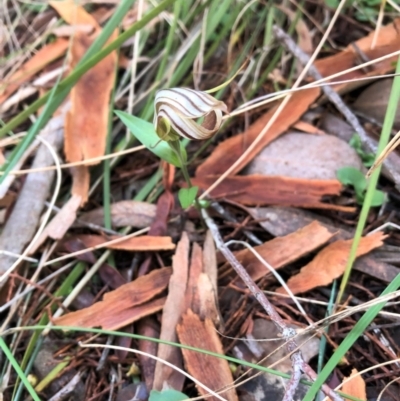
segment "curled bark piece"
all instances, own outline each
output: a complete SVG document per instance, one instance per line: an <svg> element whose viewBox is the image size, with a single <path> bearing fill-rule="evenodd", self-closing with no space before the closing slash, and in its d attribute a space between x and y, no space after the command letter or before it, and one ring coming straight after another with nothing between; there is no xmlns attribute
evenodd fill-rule
<svg viewBox="0 0 400 401"><path fill-rule="evenodd" d="M11 252L15 254L21 254L26 246L33 237L36 231L37 227L45 202L49 195L54 176L54 171L47 171L43 172L32 173L28 175L11 214L0 237L0 252L3 251ZM43 133L43 136L50 145L57 149L61 148L63 137L63 122L64 116L61 115L50 120ZM40 144L31 168L37 168L50 166L54 163L53 159L46 146ZM4 254L0 254L0 276L4 274L9 267L16 261L15 257L9 256Z"/></svg>

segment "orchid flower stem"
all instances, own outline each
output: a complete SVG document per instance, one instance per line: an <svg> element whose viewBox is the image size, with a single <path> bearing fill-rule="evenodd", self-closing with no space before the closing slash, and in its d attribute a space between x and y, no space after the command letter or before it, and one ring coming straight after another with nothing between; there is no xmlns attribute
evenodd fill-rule
<svg viewBox="0 0 400 401"><path fill-rule="evenodd" d="M187 169L187 164L186 157L182 154L180 142L179 140L174 140L176 141L168 141L169 145L176 154L180 162L181 166L180 166L184 177L187 184L190 189L192 186L191 180Z"/></svg>
<svg viewBox="0 0 400 401"><path fill-rule="evenodd" d="M172 150L174 151L178 158L180 162L180 167L185 180L188 186L188 188L192 188L193 187L190 176L188 172L187 165L187 158L185 150L181 147L181 144L179 140L175 140L173 141L168 141L168 143ZM194 202L195 202L195 206L198 210L202 209L200 204L197 197L196 198Z"/></svg>

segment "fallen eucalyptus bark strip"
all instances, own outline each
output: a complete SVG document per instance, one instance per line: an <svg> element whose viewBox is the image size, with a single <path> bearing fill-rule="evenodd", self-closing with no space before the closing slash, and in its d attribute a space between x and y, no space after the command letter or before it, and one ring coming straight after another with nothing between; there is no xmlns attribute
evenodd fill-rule
<svg viewBox="0 0 400 401"><path fill-rule="evenodd" d="M352 111L344 102L338 93L333 90L328 83L321 86L322 90L327 97L337 108L360 137L363 144L368 150L376 154L378 149L377 142L370 138L359 121L357 117ZM285 45L285 46L301 64L306 65L310 58L306 53L302 51L289 35L283 31L280 27L274 25L273 31L276 38ZM396 155L392 154L383 161L383 173L394 182L397 189L400 189L400 158ZM311 65L308 71L309 75L318 80L323 79L323 76L319 72L315 66Z"/></svg>
<svg viewBox="0 0 400 401"><path fill-rule="evenodd" d="M283 401L292 401L294 398L294 394L301 378L301 372L307 374L312 380L316 380L317 374L304 360L297 344L294 338L297 334L295 330L287 326L284 321L264 294L252 279L243 266L239 262L234 255L225 244L219 232L217 225L204 208L201 210L202 216L214 239L218 250L222 253L225 258L232 266L256 299L271 318L282 336L286 342L286 346L291 358L293 372L285 391ZM329 397L334 401L344 401L341 397L325 384L321 389L325 395Z"/></svg>
<svg viewBox="0 0 400 401"><path fill-rule="evenodd" d="M3 231L0 237L0 249L9 252L20 255L35 235L45 202L49 195L54 177L55 171L47 171L45 172L32 173L28 175L10 216L7 221ZM63 141L64 121L64 115L61 114L50 121L42 133L44 139L56 150L60 149ZM46 167L54 164L53 157L46 146L43 143L38 149L32 165L33 168ZM13 264L17 258L4 254L0 255L0 278Z"/></svg>

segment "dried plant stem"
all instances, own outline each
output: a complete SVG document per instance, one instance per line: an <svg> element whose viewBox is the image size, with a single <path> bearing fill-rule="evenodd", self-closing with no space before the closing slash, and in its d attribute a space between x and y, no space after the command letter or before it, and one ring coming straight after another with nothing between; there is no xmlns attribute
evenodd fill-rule
<svg viewBox="0 0 400 401"><path fill-rule="evenodd" d="M328 84L321 87L321 88L324 93L342 114L348 122L360 137L363 145L370 151L376 154L378 147L377 143L371 138L368 135L359 121L357 117L344 102L338 93L333 90ZM275 37L284 44L287 49L299 60L301 64L308 64L310 57L302 51L289 35L287 35L279 26L274 26L273 29ZM384 162L385 172L395 184L398 189L400 185L400 175L397 171L395 161L387 158ZM309 75L318 80L324 79L319 72L312 64L308 70Z"/></svg>
<svg viewBox="0 0 400 401"><path fill-rule="evenodd" d="M297 344L294 339L297 334L295 330L287 326L284 321L264 294L256 284L245 269L236 258L226 245L223 240L219 232L217 225L204 208L201 209L202 216L213 237L218 249L232 266L259 303L271 318L271 319L286 342L286 346L291 356L293 373L287 385L283 401L291 401L293 398L301 377L301 372L305 373L313 380L318 376L309 365L304 360ZM324 385L321 390L334 401L343 401L343 399L332 390L328 386Z"/></svg>

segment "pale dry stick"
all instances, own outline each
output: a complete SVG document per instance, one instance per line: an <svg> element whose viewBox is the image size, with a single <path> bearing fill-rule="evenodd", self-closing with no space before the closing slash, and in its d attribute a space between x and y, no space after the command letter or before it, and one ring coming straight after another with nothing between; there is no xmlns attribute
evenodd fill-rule
<svg viewBox="0 0 400 401"><path fill-rule="evenodd" d="M148 63L141 71L136 77L135 84L145 75L146 75L153 66L158 63L164 52L164 50L162 50L158 55L151 59ZM130 86L128 85L124 87L119 87L117 92L115 96L115 103L122 99L125 94L130 91L129 90ZM134 107L137 102L137 99L133 104Z"/></svg>
<svg viewBox="0 0 400 401"><path fill-rule="evenodd" d="M28 254L30 250L33 246L35 242L41 235L48 221L49 221L52 209L50 206L46 211L37 231L33 238L19 258L0 276L0 286L4 285L5 282L10 274L16 269L19 264ZM58 167L56 173L56 182L52 198L51 199L50 204L52 207L55 203L59 193L61 187L62 177L61 169L59 167L59 160L57 155L55 151L51 145L43 137L39 136L37 138L46 147L53 159L56 166Z"/></svg>
<svg viewBox="0 0 400 401"><path fill-rule="evenodd" d="M377 144L369 137L367 133L358 120L358 118L344 102L338 93L337 93L329 86L323 86L322 90L329 99L343 115L348 122L359 135L363 144L372 152L376 153L378 148ZM282 42L286 47L302 64L309 63L310 60L308 55L303 52L297 45L290 36L285 33L280 27L274 25L273 30L276 38ZM384 165L386 171L398 188L400 185L400 174L393 162L385 158ZM308 72L312 76L317 80L322 79L322 76L316 68L311 65Z"/></svg>
<svg viewBox="0 0 400 401"><path fill-rule="evenodd" d="M20 139L24 137L27 133L25 130L24 132L20 132L9 137L7 137L0 139L0 147L5 147L10 145L14 145L20 142Z"/></svg>
<svg viewBox="0 0 400 401"><path fill-rule="evenodd" d="M193 63L193 80L194 88L199 91L200 87L201 78L203 73L204 65L204 55L206 43L207 22L209 10L209 7L207 7L204 12L202 19L202 27L201 31L199 51Z"/></svg>
<svg viewBox="0 0 400 401"><path fill-rule="evenodd" d="M256 108L261 107L267 104L278 100L284 98L287 94L299 92L313 88L320 88L327 85L332 86L351 83L357 82L368 81L372 81L378 79L391 78L400 75L396 73L390 73L392 74L373 75L351 79L343 80L332 82L325 82L332 78L328 77L318 81L313 81L313 84L308 84L295 89L287 89L276 92L271 93L258 97L246 102L239 106L228 114L222 117L223 120L239 115L245 112Z"/></svg>
<svg viewBox="0 0 400 401"><path fill-rule="evenodd" d="M387 0L387 3L391 5L394 9L400 13L400 6L397 4L392 0Z"/></svg>
<svg viewBox="0 0 400 401"><path fill-rule="evenodd" d="M379 394L377 400L375 401L381 401L381 397L382 398L384 393L390 386L391 385L396 382L400 381L400 377L398 377L392 380L388 383L385 386Z"/></svg>
<svg viewBox="0 0 400 401"><path fill-rule="evenodd" d="M378 231L382 231L386 228L388 227L398 229L396 230L400 230L400 225L398 225L392 222L387 222L385 223L373 230L369 232L366 236L368 236Z"/></svg>
<svg viewBox="0 0 400 401"><path fill-rule="evenodd" d="M258 0L251 0L243 7L237 16L232 26L230 35L228 43L227 58L227 65L230 66L232 65L232 58L233 38L234 34L236 30L237 26L240 21L240 20L244 14L247 10L249 8L256 2L258 2Z"/></svg>
<svg viewBox="0 0 400 401"><path fill-rule="evenodd" d="M236 219L229 211L225 210L221 204L215 201L213 201L210 206L221 216L223 217L230 222L237 224L239 224L239 223ZM260 245L263 243L260 239L253 234L250 230L244 229L243 228L243 232L247 237L247 238L255 243L255 244Z"/></svg>
<svg viewBox="0 0 400 401"><path fill-rule="evenodd" d="M390 153L394 151L395 148L399 145L400 141L400 131L396 133L396 134L389 142L378 156L368 171L366 175L368 179L376 169L377 168L384 162Z"/></svg>
<svg viewBox="0 0 400 401"><path fill-rule="evenodd" d="M252 246L244 241L231 240L225 243L228 248L232 244L240 244L244 246L250 250L253 254L275 277L285 290L289 296L293 301L297 307L300 312L311 326L313 322L309 318L303 307L301 305L297 300L292 292L280 275Z"/></svg>
<svg viewBox="0 0 400 401"><path fill-rule="evenodd" d="M75 162L60 164L60 168L63 169L79 166L84 166L91 165L98 162L119 157L128 154L134 153L138 151L142 150L146 148L143 144L139 146L122 151L111 153L106 155L88 159L77 162ZM56 166L50 166L46 167L36 168L31 169L15 170L10 171L7 175L23 175L33 173L58 170ZM0 172L0 176L4 174L3 172Z"/></svg>
<svg viewBox="0 0 400 401"><path fill-rule="evenodd" d="M225 244L213 219L208 214L205 208L201 209L202 216L207 226L210 230L214 239L217 248L231 265L255 298L269 315L286 342L286 346L292 362L293 373L286 389L283 401L291 401L295 391L299 383L300 377L298 373L300 369L304 372L313 380L318 376L304 361L298 346L293 338L297 335L295 330L288 327L284 321L276 311L272 304L268 300L264 293L258 287L244 268ZM341 397L334 393L328 386L324 386L322 390L334 401L343 401Z"/></svg>
<svg viewBox="0 0 400 401"><path fill-rule="evenodd" d="M109 349L125 351L134 353L140 355L146 356L157 361L166 365L180 373L191 380L197 385L202 388L213 396L217 398L222 401L228 401L222 397L212 390L195 378L183 370L177 367L171 363L163 359L148 353L138 350L130 348L119 346L100 344L86 344L79 342L79 346L83 348L109 348Z"/></svg>
<svg viewBox="0 0 400 401"><path fill-rule="evenodd" d="M64 400L74 391L76 387L79 383L82 377L82 373L78 372L77 372L69 382L64 386L55 394L47 401L60 401Z"/></svg>
<svg viewBox="0 0 400 401"><path fill-rule="evenodd" d="M288 94L279 105L275 112L264 128L263 128L258 136L235 162L198 198L203 199L227 177L243 162L263 138L275 122L291 98L291 94ZM292 88L297 88L300 84L308 72L308 70L316 58L330 33L346 1L347 0L341 0L335 12L325 33L314 52L307 63L294 84Z"/></svg>
<svg viewBox="0 0 400 401"><path fill-rule="evenodd" d="M25 256L23 256L21 255L23 254L19 254L12 252L4 250L0 250L0 255L4 255L13 257L17 259L18 258L22 257L24 261L32 262L33 263L37 263L38 261L37 259Z"/></svg>
<svg viewBox="0 0 400 401"><path fill-rule="evenodd" d="M373 49L375 48L379 34L380 30L381 30L383 18L384 16L384 9L386 4L386 0L381 0L380 8L378 18L376 27L370 48Z"/></svg>
<svg viewBox="0 0 400 401"><path fill-rule="evenodd" d="M36 288L31 286L32 287L26 288L23 291L16 295L9 301L1 306L0 307L0 313L2 313L10 307L17 301L23 297L24 297L29 293L31 292ZM37 283L39 286L43 286L45 283L49 281L68 270L69 269L73 266L74 266L76 262L70 262L70 263L58 269L54 272L44 278Z"/></svg>
<svg viewBox="0 0 400 401"><path fill-rule="evenodd" d="M314 323L312 327L308 327L302 331L305 333L316 330L319 327L325 327L333 323L338 322L358 312L367 310L373 306L379 304L383 302L387 302L400 296L400 290L394 292L378 298L353 307L349 307L344 310L335 313Z"/></svg>
<svg viewBox="0 0 400 401"><path fill-rule="evenodd" d="M327 306L330 304L327 302L321 301L299 297L295 296L296 299L300 301L317 305ZM400 314L383 311L380 311L379 314L380 316L384 316L389 318L393 320L400 321ZM280 297L289 298L289 295L285 294L277 293L273 291L269 291L265 290L263 291L268 295L276 296ZM392 303L387 303L387 306L391 306L396 305L400 302L396 302ZM350 309L353 307L345 305L347 306L344 306L345 309ZM0 307L0 311L1 313L1 309Z"/></svg>
<svg viewBox="0 0 400 401"><path fill-rule="evenodd" d="M336 78L380 62L396 56L400 55L400 50L399 50L369 61L339 72L297 88L293 88L278 92L283 94L278 95L272 94L265 95L254 99L240 106L222 119L226 119L241 114L246 111L248 111L262 106L273 101L284 98L287 94L315 87L322 87L324 83L327 85L333 85L345 83L356 82L366 80L371 80L371 79L384 77L384 75L378 76L371 76L341 81L337 81L330 83L326 82ZM398 74L388 74L386 76L395 76ZM259 99L264 99L267 98L266 102ZM245 107L250 104L251 106Z"/></svg>
<svg viewBox="0 0 400 401"><path fill-rule="evenodd" d="M128 105L127 112L132 115L134 97L135 93L135 85L137 69L138 59L139 58L140 42L141 30L137 31L134 36L134 41L132 46L133 48L133 56L131 70L131 82L129 90ZM141 20L143 12L144 0L139 0L138 4L137 15L137 20ZM126 129L126 136L129 137L130 133L128 126Z"/></svg>
<svg viewBox="0 0 400 401"><path fill-rule="evenodd" d="M173 72L175 71L181 60L186 54L188 50L192 47L194 43L201 34L201 24L197 24L193 29L185 40L181 45L180 49L177 50L176 56L172 62L169 68L165 73L165 77L167 77L167 82L166 87L170 87L170 82L172 78Z"/></svg>
<svg viewBox="0 0 400 401"><path fill-rule="evenodd" d="M24 86L18 89L16 93L6 99L0 106L0 115L5 113L13 106L21 102L30 96L38 92L39 88L42 87L52 80L63 74L67 67L66 65L60 67L46 73L36 79L28 86Z"/></svg>

